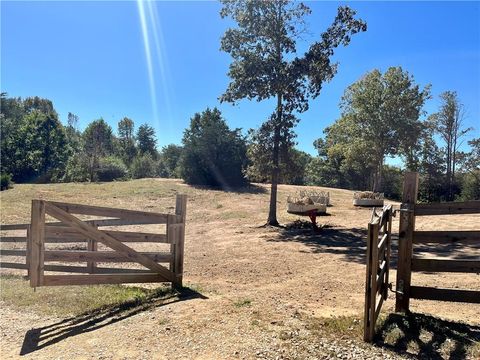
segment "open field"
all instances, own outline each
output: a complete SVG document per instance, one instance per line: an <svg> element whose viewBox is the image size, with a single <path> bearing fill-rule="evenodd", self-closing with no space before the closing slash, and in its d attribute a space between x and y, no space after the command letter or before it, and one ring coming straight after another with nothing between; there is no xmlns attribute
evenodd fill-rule
<svg viewBox="0 0 480 360"><path fill-rule="evenodd" d="M117 288L104 287L105 293L117 292L111 299L102 299L102 291L79 291L79 287L59 288L38 288L35 293L24 288L27 284L16 278L4 278L0 321L2 358L16 358L21 352L27 358L225 358L326 358L340 354L346 358L379 358L404 356L444 358L480 358L480 305L412 300L412 312L434 316L415 315L409 318L391 316L386 319L382 336L374 347L361 341L365 278L365 234L372 210L352 207L352 191L336 189L312 188L330 191L332 207L327 208L330 215L318 218L318 222L325 226L320 233L289 227L278 229L260 227L266 220L269 196L267 186L257 185L234 192L190 187L177 180L146 179L116 183L82 184L17 185L13 189L1 193L1 223L29 222L31 198L161 212L172 211L176 192L188 194L184 281L189 288L180 293L163 291L159 294L118 293ZM414 274L412 284L480 290L480 276L476 274ZM423 217L417 220L417 228L423 230L473 230L480 225L480 215ZM54 298L57 291L65 298L65 304L90 296L99 304L93 307L66 307L57 301L46 307L32 305L44 298L47 292ZM300 187L281 185L279 189L278 217L281 224L289 224L300 218L286 213L286 197ZM468 247L457 245L449 255L462 258L480 256L480 244ZM394 298L392 293L383 308L385 318L393 310ZM435 337L438 327L446 329L443 337ZM406 321L411 327L408 335L401 329ZM437 246L434 250L442 257L447 250ZM416 329L412 324L418 324L418 340L411 338ZM398 219L394 219L394 229L398 229ZM393 270L390 281L396 278Z"/></svg>

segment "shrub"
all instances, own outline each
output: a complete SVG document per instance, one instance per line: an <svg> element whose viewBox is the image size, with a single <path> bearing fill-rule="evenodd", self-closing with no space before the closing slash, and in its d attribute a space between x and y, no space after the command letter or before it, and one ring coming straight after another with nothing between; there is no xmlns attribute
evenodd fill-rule
<svg viewBox="0 0 480 360"><path fill-rule="evenodd" d="M89 171L88 158L84 154L80 153L75 153L68 159L65 171L65 175L62 181L69 182L84 182L89 180Z"/></svg>
<svg viewBox="0 0 480 360"><path fill-rule="evenodd" d="M4 173L6 174L1 174L0 179L0 191L7 190L11 188L12 188L12 176L9 174L8 174Z"/></svg>
<svg viewBox="0 0 480 360"><path fill-rule="evenodd" d="M157 163L155 161L149 153L146 153L142 155L134 158L131 168L132 177L136 179L141 178L154 177L156 174Z"/></svg>
<svg viewBox="0 0 480 360"><path fill-rule="evenodd" d="M128 170L127 168L121 159L111 156L107 157L101 159L98 167L96 170L96 176L97 180L102 181L111 181L126 178L128 174Z"/></svg>

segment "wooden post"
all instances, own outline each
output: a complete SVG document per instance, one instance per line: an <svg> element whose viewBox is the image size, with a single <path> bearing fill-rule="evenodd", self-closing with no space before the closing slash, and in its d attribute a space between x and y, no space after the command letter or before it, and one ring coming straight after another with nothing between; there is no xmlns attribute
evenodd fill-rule
<svg viewBox="0 0 480 360"><path fill-rule="evenodd" d="M366 271L365 294L365 298L364 321L364 341L370 341L370 328L372 324L371 314L370 309L370 300L372 291L371 290L372 268L372 260L371 262L372 254L372 245L373 225L369 223L368 226L367 247L366 262Z"/></svg>
<svg viewBox="0 0 480 360"><path fill-rule="evenodd" d="M87 242L87 250L90 251L97 251L98 249L98 242L93 239L88 239ZM96 268L97 264L95 261L89 260L87 263L87 268L88 273L93 274L96 272Z"/></svg>
<svg viewBox="0 0 480 360"><path fill-rule="evenodd" d="M27 279L30 279L30 268L31 250L31 239L30 241L31 233L30 226L27 226L26 235L26 259L27 275Z"/></svg>
<svg viewBox="0 0 480 360"><path fill-rule="evenodd" d="M383 295L384 300L387 300L388 296L389 273L390 264L391 250L391 243L392 223L393 211L393 207L389 207L388 217L388 221L386 225L385 224L385 228L387 232L387 237L385 260L386 262L385 281L384 280L385 285Z"/></svg>
<svg viewBox="0 0 480 360"><path fill-rule="evenodd" d="M174 257L175 265L174 265L176 280L175 286L182 287L183 285L183 275L184 253L185 229L186 216L187 196L178 194L177 193L176 200L175 214L181 216L181 225L178 229L175 247L175 253Z"/></svg>
<svg viewBox="0 0 480 360"><path fill-rule="evenodd" d="M413 253L413 234L415 226L415 215L414 210L418 192L418 183L419 177L417 172L409 172L405 174L402 202L400 214L398 255L396 294L396 312L409 312L410 291L411 277L411 261Z"/></svg>
<svg viewBox="0 0 480 360"><path fill-rule="evenodd" d="M44 252L45 230L45 203L41 200L32 200L31 223L30 236L28 240L30 241L30 268L29 272L30 276L30 286L35 288L43 285L44 269Z"/></svg>

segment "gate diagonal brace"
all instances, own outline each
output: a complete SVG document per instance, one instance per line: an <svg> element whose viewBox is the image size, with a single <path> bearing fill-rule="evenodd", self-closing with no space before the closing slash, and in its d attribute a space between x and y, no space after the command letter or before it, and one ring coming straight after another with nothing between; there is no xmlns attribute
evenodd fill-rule
<svg viewBox="0 0 480 360"><path fill-rule="evenodd" d="M76 228L79 232L96 240L106 245L122 254L127 256L138 262L142 265L164 277L168 281L173 281L173 275L168 269L160 265L144 255L127 246L111 236L83 222L76 217L65 211L46 201L45 202L46 212L50 215L72 227Z"/></svg>

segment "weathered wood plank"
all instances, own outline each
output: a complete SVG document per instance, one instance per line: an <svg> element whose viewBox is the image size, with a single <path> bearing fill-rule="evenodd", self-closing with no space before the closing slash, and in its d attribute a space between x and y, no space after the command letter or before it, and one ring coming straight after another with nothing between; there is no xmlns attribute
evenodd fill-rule
<svg viewBox="0 0 480 360"><path fill-rule="evenodd" d="M44 286L78 285L112 284L134 283L161 282L170 281L158 274L144 273L146 274L130 273L124 274L100 274L78 275L44 275Z"/></svg>
<svg viewBox="0 0 480 360"><path fill-rule="evenodd" d="M412 260L412 271L437 272L449 272L472 273L480 273L480 259L461 259L463 260L455 259L433 258L413 257Z"/></svg>
<svg viewBox="0 0 480 360"><path fill-rule="evenodd" d="M89 270L87 267L83 266L54 265L53 265L46 264L44 267L45 271L57 272L74 273L81 273L88 274ZM140 274L150 273L155 274L151 270L145 269L116 268L96 267L95 269L95 273L100 274L104 274L127 273L142 273Z"/></svg>
<svg viewBox="0 0 480 360"><path fill-rule="evenodd" d="M396 312L409 312L410 287L411 281L411 261L413 250L412 238L415 227L415 215L414 210L417 199L419 178L418 173L412 172L406 172L403 186L402 207L400 214L400 221L399 228L397 278L396 284L397 288L396 297Z"/></svg>
<svg viewBox="0 0 480 360"><path fill-rule="evenodd" d="M14 236L2 236L4 237L0 237L0 243L24 243L27 241L27 237L23 236L24 237Z"/></svg>
<svg viewBox="0 0 480 360"><path fill-rule="evenodd" d="M372 239L373 233L373 224L369 222L368 227L367 243L366 264L366 269L365 292L364 320L364 341L372 341L371 336L371 331L370 329L372 325L371 310L370 311L372 293L371 288L371 280L373 275L372 268L372 257L373 243Z"/></svg>
<svg viewBox="0 0 480 360"><path fill-rule="evenodd" d="M31 257L29 273L30 277L30 286L35 288L36 287L44 285L43 281L44 279L44 250L45 228L45 202L41 200L32 200L31 220L30 231L30 242L31 246L29 248Z"/></svg>
<svg viewBox="0 0 480 360"><path fill-rule="evenodd" d="M91 251L77 250L73 251L61 250L47 250L45 253L45 261L77 262L86 262L90 261L101 262L136 262L136 260L127 255L120 254L115 251ZM172 258L172 254L168 253L154 252L137 252L140 254L156 262L169 262Z"/></svg>
<svg viewBox="0 0 480 360"><path fill-rule="evenodd" d="M129 220L134 219L149 220L158 223L166 223L167 218L167 214L156 213L143 211L122 209L87 205L57 202L48 201L49 203L71 214L78 214L98 216L112 217Z"/></svg>
<svg viewBox="0 0 480 360"><path fill-rule="evenodd" d="M435 203L421 204L416 204L415 209L415 216L440 215L463 214L471 214L480 213L480 200L472 200L474 201L454 202Z"/></svg>
<svg viewBox="0 0 480 360"><path fill-rule="evenodd" d="M459 242L469 244L476 243L480 243L480 231L415 231L413 236L413 241L415 244L432 243L452 243Z"/></svg>
<svg viewBox="0 0 480 360"><path fill-rule="evenodd" d="M427 287L411 286L411 297L417 299L458 302L475 303L480 303L480 291L466 290L450 289Z"/></svg>
<svg viewBox="0 0 480 360"><path fill-rule="evenodd" d="M20 257L28 255L26 249L21 250L19 249L0 249L0 255L3 256L20 256Z"/></svg>
<svg viewBox="0 0 480 360"><path fill-rule="evenodd" d="M176 280L175 285L181 288L183 281L184 252L185 232L186 215L187 205L187 196L178 194L177 193L176 200L175 214L181 218L176 220L182 225L176 228L175 233L176 233L173 240L170 241L176 241L175 248L175 274Z"/></svg>
<svg viewBox="0 0 480 360"><path fill-rule="evenodd" d="M45 207L49 215L50 215L70 226L77 228L80 232L86 236L104 244L146 267L158 273L163 276L166 281L175 281L173 274L169 270L147 257L139 253L112 237L83 222L77 218L61 209L45 201Z"/></svg>
<svg viewBox="0 0 480 360"><path fill-rule="evenodd" d="M379 230L379 226L380 225L376 224L371 226L371 234L372 247L371 262L372 266L371 270L372 274L371 279L371 290L369 310L370 312L370 322L368 338L372 340L374 336L375 330L376 319L375 315L376 311L376 304L377 282L377 278L378 260L379 262L378 253L378 244Z"/></svg>
<svg viewBox="0 0 480 360"><path fill-rule="evenodd" d="M167 239L165 234L161 234L137 232L131 232L111 230L100 230L109 235L122 242L141 242L164 243L168 243ZM79 242L88 240L85 235L82 234L73 228L65 227L47 226L46 235L46 242Z"/></svg>
<svg viewBox="0 0 480 360"><path fill-rule="evenodd" d="M0 268L4 268L21 269L28 269L28 265L25 263L4 262L0 262Z"/></svg>
<svg viewBox="0 0 480 360"><path fill-rule="evenodd" d="M31 225L29 224L1 224L0 227L0 231L13 230L25 230Z"/></svg>
<svg viewBox="0 0 480 360"><path fill-rule="evenodd" d="M383 255L385 251L388 239L388 233L384 233L378 245L378 250L377 250L380 255Z"/></svg>

